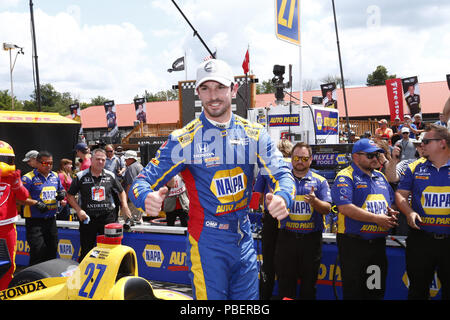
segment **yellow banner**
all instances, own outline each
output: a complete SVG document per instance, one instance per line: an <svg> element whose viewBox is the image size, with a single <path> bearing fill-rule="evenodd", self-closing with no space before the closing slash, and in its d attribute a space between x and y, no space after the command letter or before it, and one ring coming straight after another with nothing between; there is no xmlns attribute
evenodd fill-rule
<svg viewBox="0 0 450 320"><path fill-rule="evenodd" d="M0 123L57 123L62 124L79 124L79 122L73 120L67 117L61 115L57 113L38 112L16 111L0 111Z"/></svg>

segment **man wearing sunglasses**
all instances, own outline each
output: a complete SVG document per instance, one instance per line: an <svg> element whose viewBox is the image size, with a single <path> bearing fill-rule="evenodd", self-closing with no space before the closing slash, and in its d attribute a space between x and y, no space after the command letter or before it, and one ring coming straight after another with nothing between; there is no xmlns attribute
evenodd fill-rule
<svg viewBox="0 0 450 320"><path fill-rule="evenodd" d="M397 212L390 208L394 201L394 192L383 174L375 169L379 167L378 154L384 151L371 140L367 139L362 139L354 144L352 152L352 164L339 172L331 189L332 198L338 209L338 225L337 242L342 273L344 299L383 299L385 293L387 269L386 244L386 236L391 228L397 226ZM368 280L370 276L376 276L378 281L375 285Z"/></svg>
<svg viewBox="0 0 450 320"><path fill-rule="evenodd" d="M447 128L432 124L425 129L425 134L422 140L423 157L410 164L401 177L396 194L396 203L400 211L405 215L410 228L408 233L406 253L406 268L409 280L408 299L428 300L429 296L429 289L434 277L435 270L441 282L442 294L442 300L450 300L450 134ZM407 200L411 195L411 201Z"/></svg>
<svg viewBox="0 0 450 320"><path fill-rule="evenodd" d="M22 177L23 184L30 194L30 196L25 202L24 212L27 241L30 247L29 265L35 264L56 258L57 254L57 243L58 239L57 232L56 220L55 216L57 211L58 201L64 201L65 195L65 190L61 183L57 173L52 171L53 163L53 157L48 151L40 151L36 159L37 161L37 167L32 171Z"/></svg>
<svg viewBox="0 0 450 320"><path fill-rule="evenodd" d="M276 273L278 278L279 297L296 298L297 280L301 280L299 299L304 300L316 300L316 283L321 260L322 234L324 227L324 216L331 211L331 198L329 185L326 179L310 170L312 159L312 148L306 143L297 143L293 148L291 157L292 171L296 184L296 195L288 217L280 221L280 228L276 245L275 260Z"/></svg>

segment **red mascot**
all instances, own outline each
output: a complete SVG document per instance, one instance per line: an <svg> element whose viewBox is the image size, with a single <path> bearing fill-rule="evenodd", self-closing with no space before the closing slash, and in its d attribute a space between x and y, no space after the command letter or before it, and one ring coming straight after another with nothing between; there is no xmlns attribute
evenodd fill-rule
<svg viewBox="0 0 450 320"><path fill-rule="evenodd" d="M14 163L15 155L11 146L7 143L3 141L0 141L0 238L5 239L12 262L10 269L0 279L0 290L6 289L13 276L15 269L15 250L17 238L16 226L15 223L18 218L18 214L16 204L16 199L18 200L25 201L29 195L28 190L23 186L20 174L20 170L16 170Z"/></svg>

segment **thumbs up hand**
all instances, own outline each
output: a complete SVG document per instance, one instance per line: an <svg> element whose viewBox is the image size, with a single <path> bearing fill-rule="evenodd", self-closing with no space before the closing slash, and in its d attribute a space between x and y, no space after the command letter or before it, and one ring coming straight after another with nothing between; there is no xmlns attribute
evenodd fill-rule
<svg viewBox="0 0 450 320"><path fill-rule="evenodd" d="M273 217L279 220L286 218L289 214L288 210L287 210L285 201L281 196L275 195L272 193L267 193L266 196L266 202L267 208L269 212L272 216Z"/></svg>
<svg viewBox="0 0 450 320"><path fill-rule="evenodd" d="M316 199L316 197L314 191L314 186L312 186L311 189L310 193L304 196L304 198L305 202L310 204L312 206L314 203Z"/></svg>
<svg viewBox="0 0 450 320"><path fill-rule="evenodd" d="M145 211L148 215L153 216L158 216L161 209L163 203L167 195L169 190L166 186L165 186L156 191L154 191L148 194L145 200Z"/></svg>

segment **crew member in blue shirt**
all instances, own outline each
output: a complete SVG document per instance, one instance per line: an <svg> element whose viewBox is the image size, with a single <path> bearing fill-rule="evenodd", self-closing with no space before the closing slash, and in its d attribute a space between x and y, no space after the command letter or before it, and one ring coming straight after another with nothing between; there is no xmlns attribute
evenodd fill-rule
<svg viewBox="0 0 450 320"><path fill-rule="evenodd" d="M303 300L316 300L316 284L320 265L322 250L322 233L324 229L324 216L330 212L332 200L328 183L326 179L310 170L312 159L312 148L307 144L300 142L293 147L291 160L292 166L292 171L296 185L296 195L288 217L280 221L280 228L276 245L275 258L276 273L278 278L279 298L287 297L292 299L296 298L297 280L301 280L299 298Z"/></svg>
<svg viewBox="0 0 450 320"><path fill-rule="evenodd" d="M409 228L406 251L406 268L409 280L408 299L428 300L430 293L429 289L436 271L441 283L442 295L443 300L450 300L450 133L445 127L432 124L425 129L425 134L422 140L423 157L410 164L402 174L396 193L396 203L400 211L406 216ZM411 202L407 201L411 195Z"/></svg>
<svg viewBox="0 0 450 320"><path fill-rule="evenodd" d="M394 192L383 174L375 169L379 166L378 159L379 153L384 151L371 140L367 139L362 139L354 144L352 152L352 164L338 173L331 189L332 198L338 209L338 225L337 242L342 274L343 290L343 299L384 299L387 269L386 242L385 237L391 228L397 226L397 212L390 207L394 201Z"/></svg>
<svg viewBox="0 0 450 320"><path fill-rule="evenodd" d="M65 190L61 183L57 173L52 171L53 163L53 157L48 151L40 151L36 159L37 163L37 168L22 177L24 187L29 191L30 197L25 201L24 214L26 230L26 238L30 248L29 261L29 265L35 264L56 258L57 256L57 249L58 235L55 216L57 211L58 201L65 201Z"/></svg>

